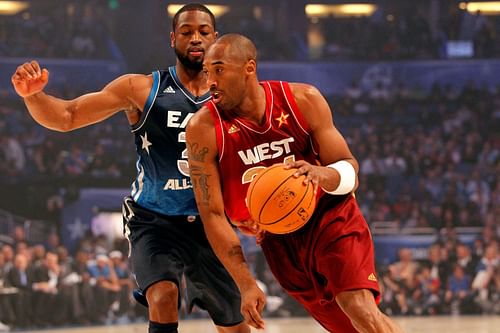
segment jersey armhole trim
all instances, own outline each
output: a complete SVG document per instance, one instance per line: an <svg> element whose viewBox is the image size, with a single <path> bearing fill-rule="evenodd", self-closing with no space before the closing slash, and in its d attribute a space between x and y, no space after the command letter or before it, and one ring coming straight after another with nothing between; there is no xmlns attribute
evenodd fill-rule
<svg viewBox="0 0 500 333"><path fill-rule="evenodd" d="M310 136L309 130L309 126L306 121L299 108L294 97L288 82L280 81L284 96L288 106L294 118L296 119L297 123L303 132L309 136Z"/></svg>
<svg viewBox="0 0 500 333"><path fill-rule="evenodd" d="M153 84L148 97L144 106L140 121L136 124L131 127L131 131L134 132L140 129L144 124L149 114L156 99L158 92L160 84L160 72L155 70L152 74L153 80Z"/></svg>
<svg viewBox="0 0 500 333"><path fill-rule="evenodd" d="M292 91L288 82L280 81L280 85L281 85L286 102L288 105L292 114L301 130L308 136L309 140L312 150L315 155L319 155L310 134L310 129L308 124L301 112L293 95Z"/></svg>

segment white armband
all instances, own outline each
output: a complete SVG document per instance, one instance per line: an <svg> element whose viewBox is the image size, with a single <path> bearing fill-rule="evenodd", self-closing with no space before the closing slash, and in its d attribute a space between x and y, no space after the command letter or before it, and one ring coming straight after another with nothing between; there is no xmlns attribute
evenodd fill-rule
<svg viewBox="0 0 500 333"><path fill-rule="evenodd" d="M323 189L326 193L333 195L341 195L349 193L353 190L356 184L356 172L352 164L344 160L340 160L327 166L329 168L336 169L339 173L340 177L340 181L338 186L335 190L331 191L327 191Z"/></svg>

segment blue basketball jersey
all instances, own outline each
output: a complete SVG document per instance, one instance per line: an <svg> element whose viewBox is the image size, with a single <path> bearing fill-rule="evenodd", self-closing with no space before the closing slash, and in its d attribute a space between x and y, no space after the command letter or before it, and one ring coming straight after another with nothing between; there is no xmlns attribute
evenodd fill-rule
<svg viewBox="0 0 500 333"><path fill-rule="evenodd" d="M153 85L139 121L131 128L134 134L138 159L136 164L137 170L137 177L132 186L131 196L137 204L147 209L166 215L194 215L198 214L188 170L187 153L185 142L185 128L189 120L197 110L203 106L211 97L209 92L197 98L184 88L176 74L176 70L174 65L167 70L153 71Z"/></svg>

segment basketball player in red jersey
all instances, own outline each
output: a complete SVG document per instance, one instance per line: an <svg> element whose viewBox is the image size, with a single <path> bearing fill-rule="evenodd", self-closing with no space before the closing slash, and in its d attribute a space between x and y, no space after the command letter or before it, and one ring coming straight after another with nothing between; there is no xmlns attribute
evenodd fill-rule
<svg viewBox="0 0 500 333"><path fill-rule="evenodd" d="M378 309L376 301L380 296L374 265L374 251L369 229L352 193L356 189L358 165L345 140L333 124L331 110L320 92L312 86L305 84L270 81L259 82L256 73L256 48L245 36L230 34L222 37L210 47L204 60L204 67L213 97L191 120L186 132L191 176L200 213L209 240L216 253L235 280L241 292L243 314L251 325L261 329L264 324L260 314L264 304L263 294L257 287L245 261L238 237L226 220L226 213L233 224L258 234L263 252L275 277L285 290L299 301L318 322L330 332L342 333L361 332L378 333L403 332L398 326ZM313 182L319 200L314 213L306 225L293 233L282 235L262 233L251 220L245 204L245 195L252 177L263 168L281 162L287 163L289 168L297 168L296 176L306 175L306 182Z"/></svg>

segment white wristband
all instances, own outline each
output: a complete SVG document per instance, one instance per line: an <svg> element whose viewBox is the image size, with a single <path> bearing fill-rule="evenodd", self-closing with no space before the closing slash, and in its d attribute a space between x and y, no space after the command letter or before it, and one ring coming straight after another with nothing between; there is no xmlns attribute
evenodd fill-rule
<svg viewBox="0 0 500 333"><path fill-rule="evenodd" d="M329 168L336 169L339 173L340 177L340 181L338 186L335 190L331 191L327 191L323 188L326 193L334 195L341 195L349 193L354 189L356 182L356 172L352 164L344 160L340 160L327 166Z"/></svg>

